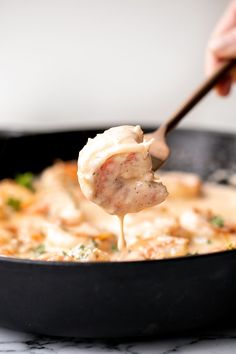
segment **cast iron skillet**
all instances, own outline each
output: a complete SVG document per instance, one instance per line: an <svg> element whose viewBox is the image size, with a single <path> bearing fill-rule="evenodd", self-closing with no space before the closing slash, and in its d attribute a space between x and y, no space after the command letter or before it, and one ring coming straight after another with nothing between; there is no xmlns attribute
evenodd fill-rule
<svg viewBox="0 0 236 354"><path fill-rule="evenodd" d="M211 329L217 327L228 327L236 324L236 251L228 251L215 254L154 261L143 261L124 263L70 263L20 260L0 257L0 326L26 331L50 335L71 336L87 338L135 337L184 333L191 331ZM0 177L10 177L19 172L30 171L39 172L58 158L65 160L77 158L78 151L86 143L88 136L94 136L98 131L80 131L22 135L18 134L0 133ZM197 172L204 178L208 178L215 170L221 168L230 170L235 169L236 135L186 130L177 130L170 137L170 143L173 153L165 168ZM224 162L225 155L231 157ZM227 204L227 199L221 202Z"/></svg>

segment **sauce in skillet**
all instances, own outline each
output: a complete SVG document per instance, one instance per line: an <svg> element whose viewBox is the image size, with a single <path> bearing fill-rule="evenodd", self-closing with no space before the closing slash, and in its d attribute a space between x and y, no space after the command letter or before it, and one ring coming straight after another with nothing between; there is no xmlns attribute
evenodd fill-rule
<svg viewBox="0 0 236 354"><path fill-rule="evenodd" d="M232 187L203 183L198 176L179 172L161 173L161 178L171 195L160 205L151 207L137 213L127 214L124 227L127 245L125 249L118 251L117 246L117 238L120 232L120 226L117 221L117 217L106 212L83 196L77 181L77 162L59 162L44 170L40 175L35 177L27 173L17 177L16 180L0 180L0 255L7 257L79 262L96 261L120 261L158 259L174 257L217 252L236 248L236 224L235 220L236 200L236 189Z"/></svg>

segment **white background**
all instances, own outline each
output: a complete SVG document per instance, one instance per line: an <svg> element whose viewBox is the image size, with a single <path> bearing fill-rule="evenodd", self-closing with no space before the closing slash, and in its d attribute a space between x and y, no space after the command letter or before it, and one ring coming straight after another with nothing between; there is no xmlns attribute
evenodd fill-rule
<svg viewBox="0 0 236 354"><path fill-rule="evenodd" d="M124 123L155 124L168 117L204 77L204 53L209 34L229 1L223 0L0 0L0 128L36 129L105 125L111 126ZM235 93L226 99L219 98L212 92L188 117L183 125L229 130L236 129L236 97Z"/></svg>

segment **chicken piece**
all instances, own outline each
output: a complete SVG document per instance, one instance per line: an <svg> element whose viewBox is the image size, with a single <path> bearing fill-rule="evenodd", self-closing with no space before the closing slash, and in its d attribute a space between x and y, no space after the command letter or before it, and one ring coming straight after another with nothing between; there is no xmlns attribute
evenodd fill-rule
<svg viewBox="0 0 236 354"><path fill-rule="evenodd" d="M202 182L199 176L195 174L191 173L172 171L170 172L162 172L160 175L163 182L166 185L171 197L176 198L192 198L200 196L201 192L202 184Z"/></svg>
<svg viewBox="0 0 236 354"><path fill-rule="evenodd" d="M213 226L210 222L210 214L209 216L207 212L202 212L197 209L190 209L185 211L181 214L179 218L180 226L192 234L196 235L197 234L201 235L203 237L209 237L214 236L215 232L215 228Z"/></svg>
<svg viewBox="0 0 236 354"><path fill-rule="evenodd" d="M38 199L31 211L33 213L42 213L49 217L49 219L56 221L64 225L79 225L82 219L82 214L79 208L79 201L81 194L77 181L73 178L73 173L75 164L59 162L51 167L47 168L42 174L36 185L38 194L37 193Z"/></svg>
<svg viewBox="0 0 236 354"><path fill-rule="evenodd" d="M17 237L21 244L19 248L19 253L31 252L35 250L37 251L38 246L43 245L45 246L46 250L52 251L60 249L69 248L74 247L80 241L79 237L68 232L62 228L58 225L54 223L47 221L44 217L36 215L24 215L18 216L11 220L11 227L17 235Z"/></svg>
<svg viewBox="0 0 236 354"><path fill-rule="evenodd" d="M148 151L151 143L143 140L143 132L139 126L121 126L107 130L103 134L99 134L93 139L89 139L87 145L79 152L78 167L78 177L81 189L84 194L87 198L105 209L108 213L122 216L128 213L133 213L160 203L164 201L168 194L165 187L154 174L152 170L151 158Z"/></svg>
<svg viewBox="0 0 236 354"><path fill-rule="evenodd" d="M122 259L127 261L136 260L159 259L176 257L181 256L185 256L187 252L189 240L187 238L179 237L174 237L170 235L163 234L159 236L147 239L142 239L131 245L125 250L121 253L113 256L113 260L118 260Z"/></svg>
<svg viewBox="0 0 236 354"><path fill-rule="evenodd" d="M164 234L168 234L173 235L177 233L179 229L179 225L177 217L171 214L169 211L163 210L159 207L155 207L144 210L137 214L131 214L127 215L125 225L125 233L127 237L127 244L130 245L134 243L139 239L147 239L159 236Z"/></svg>
<svg viewBox="0 0 236 354"><path fill-rule="evenodd" d="M190 253L194 254L197 253L201 254L221 251L227 249L236 248L236 226L228 224L225 224L224 219L220 216L212 214L214 213L210 210L200 210L195 208L191 210L187 210L180 215L179 221L181 226L190 233L191 237L191 241L189 249Z"/></svg>
<svg viewBox="0 0 236 354"><path fill-rule="evenodd" d="M12 231L8 229L7 224L8 223L3 223L1 224L0 225L0 255L3 256L15 256L19 248L20 243L19 242L16 236Z"/></svg>
<svg viewBox="0 0 236 354"><path fill-rule="evenodd" d="M32 205L35 200L35 196L33 192L26 188L17 184L15 181L6 179L0 182L0 219L6 219L10 217L15 211L19 212L20 211L25 211Z"/></svg>

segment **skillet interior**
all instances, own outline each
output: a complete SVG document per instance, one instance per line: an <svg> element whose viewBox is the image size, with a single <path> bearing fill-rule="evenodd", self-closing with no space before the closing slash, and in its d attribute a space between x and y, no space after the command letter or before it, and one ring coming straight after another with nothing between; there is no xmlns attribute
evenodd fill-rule
<svg viewBox="0 0 236 354"><path fill-rule="evenodd" d="M222 327L234 324L236 288L235 282L236 258L236 250L212 255L159 261L103 264L67 264L0 259L0 325L21 330L54 335L72 336L92 338L105 337L117 337L157 335L207 329L217 326ZM65 160L77 158L78 151L86 142L88 137L94 136L98 131L94 130L37 134L15 134L3 132L0 135L0 178L13 176L17 173L27 171L39 172L58 158ZM173 153L165 168L196 172L206 179L217 169L226 169L229 174L235 171L234 153L236 149L236 139L235 135L189 130L178 130L170 136L170 143Z"/></svg>

